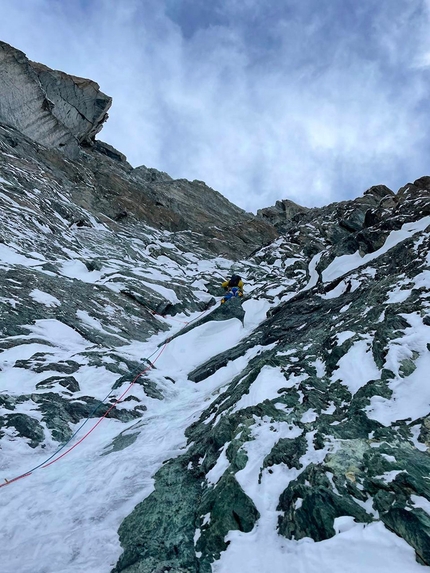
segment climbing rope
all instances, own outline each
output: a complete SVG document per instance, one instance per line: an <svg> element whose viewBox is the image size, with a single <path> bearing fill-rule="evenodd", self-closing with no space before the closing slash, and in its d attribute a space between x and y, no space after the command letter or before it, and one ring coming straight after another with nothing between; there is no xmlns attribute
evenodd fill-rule
<svg viewBox="0 0 430 573"><path fill-rule="evenodd" d="M84 441L99 425L108 415L123 399L140 377L152 368L162 354L172 338L167 338L159 351L157 349L144 360L149 363L147 367L138 373L126 389L88 431L76 443L60 454L87 423L100 406L112 395L113 387L107 396L101 401L97 405L80 426L76 430L68 440L63 444L50 456L33 468L9 480L5 479L5 483L0 483L0 489L31 475L38 469L48 467L55 463L64 457ZM187 325L197 320L209 310L208 308L199 315L190 321ZM156 358L151 363L150 358L158 352Z"/></svg>
<svg viewBox="0 0 430 573"><path fill-rule="evenodd" d="M123 399L139 378L141 376L153 367L155 363L159 358L167 346L168 342L165 342L154 361L148 365L145 369L138 373L126 389L97 421L84 436L83 436L74 444L60 455L58 455L72 440L89 420L94 413L105 401L111 394L113 390L99 403L87 418L68 440L50 456L42 462L30 470L9 480L5 480L5 483L0 484L0 488L2 488L24 478L29 476L35 471L40 468L46 468L63 458L85 440ZM153 352L147 360L154 355L157 351Z"/></svg>
<svg viewBox="0 0 430 573"><path fill-rule="evenodd" d="M190 321L185 321L181 320L169 315L164 314L160 314L155 311L144 305L143 306L154 316L158 316L162 318L168 320L166 319L172 320L178 322L187 326L188 325L197 320L210 309L207 308L199 315Z"/></svg>

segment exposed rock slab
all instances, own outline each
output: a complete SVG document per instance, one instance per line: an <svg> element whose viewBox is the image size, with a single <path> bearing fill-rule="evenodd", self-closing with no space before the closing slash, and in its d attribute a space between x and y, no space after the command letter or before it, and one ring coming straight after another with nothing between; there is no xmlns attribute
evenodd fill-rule
<svg viewBox="0 0 430 573"><path fill-rule="evenodd" d="M111 98L102 93L94 81L69 75L63 72L53 70L44 65L32 62L20 51L3 42L0 42L0 121L15 128L38 143L45 146L63 150L72 156L77 156L81 144L91 144L107 117L107 112L112 102Z"/></svg>

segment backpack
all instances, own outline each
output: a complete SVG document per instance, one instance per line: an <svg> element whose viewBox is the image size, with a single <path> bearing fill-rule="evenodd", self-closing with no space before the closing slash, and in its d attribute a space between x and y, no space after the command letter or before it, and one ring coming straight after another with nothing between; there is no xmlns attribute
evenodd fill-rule
<svg viewBox="0 0 430 573"><path fill-rule="evenodd" d="M234 287L238 287L240 280L241 282L241 277L238 275L233 274L228 283L229 288Z"/></svg>

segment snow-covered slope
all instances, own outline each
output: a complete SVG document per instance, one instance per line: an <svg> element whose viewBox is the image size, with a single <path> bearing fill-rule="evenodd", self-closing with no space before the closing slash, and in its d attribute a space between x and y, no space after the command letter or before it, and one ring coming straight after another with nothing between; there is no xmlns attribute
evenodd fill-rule
<svg viewBox="0 0 430 573"><path fill-rule="evenodd" d="M380 185L356 200L303 211L296 210L282 224L282 236L237 262L213 253L210 232L172 231L144 223L129 210L127 226L104 215L89 198L96 187L87 157L73 162L35 145L7 128L0 128L0 505L1 571L19 573L117 573L194 572L207 573L360 572L413 573L430 564L430 384L430 178L423 178L394 194ZM220 305L222 280L234 271L245 279L245 299ZM122 179L115 169L115 190L105 189L104 201L114 203ZM230 253L236 238L225 238Z"/></svg>

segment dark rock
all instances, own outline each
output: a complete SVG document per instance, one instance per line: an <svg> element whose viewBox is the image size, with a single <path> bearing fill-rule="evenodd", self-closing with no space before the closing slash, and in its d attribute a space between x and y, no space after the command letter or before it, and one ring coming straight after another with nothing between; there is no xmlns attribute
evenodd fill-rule
<svg viewBox="0 0 430 573"><path fill-rule="evenodd" d="M418 560L424 565L430 565L430 516L421 509L408 510L401 508L393 508L381 516L381 519L388 528L407 541L415 549Z"/></svg>
<svg viewBox="0 0 430 573"><path fill-rule="evenodd" d="M76 379L72 376L63 377L59 376L51 376L36 385L36 388L51 388L57 383L71 392L75 392L80 391L80 386Z"/></svg>
<svg viewBox="0 0 430 573"><path fill-rule="evenodd" d="M196 507L201 494L200 483L192 478L191 474L185 469L179 460L175 460L162 467L157 474L155 490L152 494L136 507L132 513L123 521L119 530L120 542L125 549L114 571L118 573L124 571L128 573L140 571L149 573L163 567L171 570L179 567L186 571L196 571L199 563L195 553L193 538L194 534L194 523L196 516Z"/></svg>
<svg viewBox="0 0 430 573"><path fill-rule="evenodd" d="M211 556L211 560L219 557L221 552L227 548L227 543L223 540L229 531L236 530L244 532L250 532L259 518L259 514L252 501L244 492L234 477L230 475L224 475L213 489L209 489L203 494L199 511L200 515L211 514L211 521L203 528L201 537L197 543L196 549L206 555Z"/></svg>
<svg viewBox="0 0 430 573"><path fill-rule="evenodd" d="M257 217L269 222L277 228L281 232L285 231L289 226L290 223L293 219L296 223L299 217L308 211L308 208L300 206L292 201L286 199L281 201L277 201L273 207L264 208L257 211Z"/></svg>
<svg viewBox="0 0 430 573"><path fill-rule="evenodd" d="M366 191L365 190L364 195L372 195L375 197L382 199L386 197L387 195L390 196L394 196L394 192L384 185L375 185L377 186L373 186Z"/></svg>
<svg viewBox="0 0 430 573"><path fill-rule="evenodd" d="M19 413L15 413L11 414L6 414L5 419L5 427L14 427L18 435L28 439L29 440L28 445L33 448L35 448L44 441L44 432L43 428L37 420L25 414Z"/></svg>
<svg viewBox="0 0 430 573"><path fill-rule="evenodd" d="M311 466L289 485L280 498L278 510L284 512L278 522L279 533L290 539L301 539L305 537L310 537L316 541L321 541L335 535L334 524L334 518L346 515L353 516L357 521L367 523L373 520L349 495L339 496L334 492L330 483L325 474ZM297 500L301 500L300 504L296 504Z"/></svg>
<svg viewBox="0 0 430 573"><path fill-rule="evenodd" d="M269 455L263 460L263 468L272 466L278 464L283 463L290 468L294 467L299 470L303 467L299 460L301 456L306 453L307 446L305 437L301 436L295 439L291 439L283 438L278 441L272 449Z"/></svg>
<svg viewBox="0 0 430 573"><path fill-rule="evenodd" d="M99 140L94 141L93 150L121 163L126 163L127 161L126 156L117 150L112 146L106 143ZM130 172L132 169L130 165Z"/></svg>

